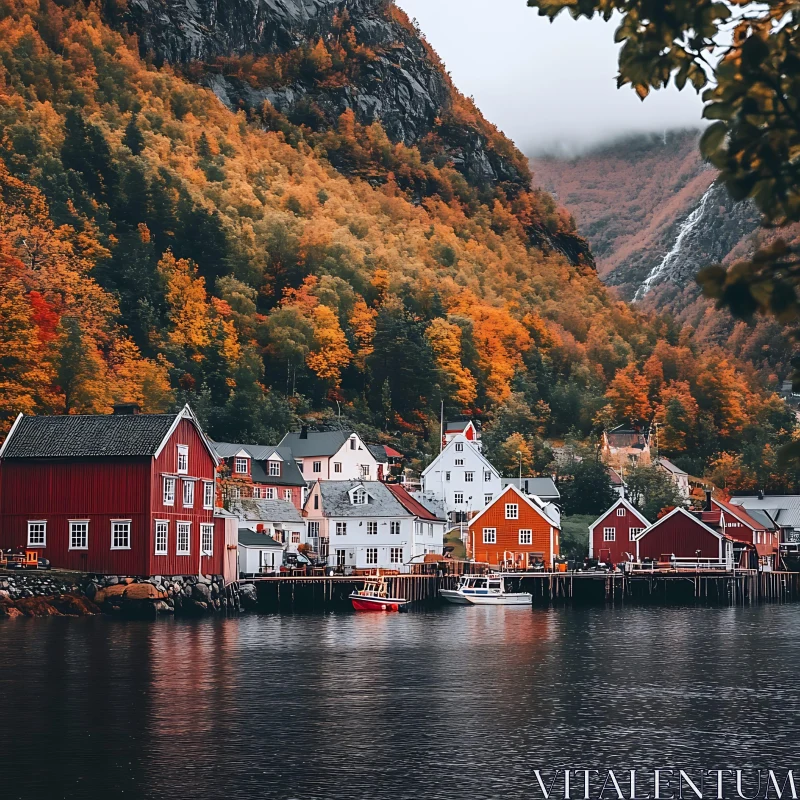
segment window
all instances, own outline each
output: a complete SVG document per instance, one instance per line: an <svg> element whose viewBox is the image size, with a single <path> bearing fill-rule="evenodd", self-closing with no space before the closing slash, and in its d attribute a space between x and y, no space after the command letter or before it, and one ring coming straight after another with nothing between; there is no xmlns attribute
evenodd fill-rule
<svg viewBox="0 0 800 800"><path fill-rule="evenodd" d="M177 445L177 472L180 474L184 474L188 473L188 446L184 445Z"/></svg>
<svg viewBox="0 0 800 800"><path fill-rule="evenodd" d="M366 548L366 565L377 565L378 561L378 552L377 548Z"/></svg>
<svg viewBox="0 0 800 800"><path fill-rule="evenodd" d="M308 532L307 534L309 538L319 538L319 522L308 522Z"/></svg>
<svg viewBox="0 0 800 800"><path fill-rule="evenodd" d="M428 523L428 535L429 537L433 537L433 525L432 523Z"/></svg>
<svg viewBox="0 0 800 800"><path fill-rule="evenodd" d="M518 504L510 504L505 504L505 518L511 520L518 519L518 515L519 511Z"/></svg>
<svg viewBox="0 0 800 800"><path fill-rule="evenodd" d="M450 481L451 479L451 474L448 470L446 473L445 471L445 479L446 481Z"/></svg>
<svg viewBox="0 0 800 800"><path fill-rule="evenodd" d="M319 495L315 495L314 497L314 501L313 506L315 510L320 508L319 507Z"/></svg>
<svg viewBox="0 0 800 800"><path fill-rule="evenodd" d="M401 564L403 561L403 547L390 547L390 563L395 564Z"/></svg>
<svg viewBox="0 0 800 800"><path fill-rule="evenodd" d="M343 536L347 534L347 522L336 522L335 527L335 534L338 536Z"/></svg>
<svg viewBox="0 0 800 800"><path fill-rule="evenodd" d="M131 520L111 520L111 550L122 549L130 549Z"/></svg>
<svg viewBox="0 0 800 800"><path fill-rule="evenodd" d="M624 517L625 515L625 508L623 507L618 507L616 511L616 515L619 517Z"/></svg>
<svg viewBox="0 0 800 800"><path fill-rule="evenodd" d="M474 472L468 471L466 472L465 473L465 482L473 482L474 480Z"/></svg>
<svg viewBox="0 0 800 800"><path fill-rule="evenodd" d="M190 481L184 480L182 488L183 490L183 508L190 508L194 506L194 481Z"/></svg>
<svg viewBox="0 0 800 800"><path fill-rule="evenodd" d="M353 505L363 505L367 503L367 495L364 489L359 488L353 492Z"/></svg>
<svg viewBox="0 0 800 800"><path fill-rule="evenodd" d="M47 525L46 521L28 521L28 536L27 547L42 547L46 546L46 529Z"/></svg>
<svg viewBox="0 0 800 800"><path fill-rule="evenodd" d="M69 550L84 550L88 549L88 534L89 520L74 520L69 522Z"/></svg>
<svg viewBox="0 0 800 800"><path fill-rule="evenodd" d="M421 537L423 534L423 523L419 521L416 521L414 526L415 528L415 535Z"/></svg>
<svg viewBox="0 0 800 800"><path fill-rule="evenodd" d="M378 526L377 521L367 521L367 535L377 535L378 531Z"/></svg>
<svg viewBox="0 0 800 800"><path fill-rule="evenodd" d="M491 481L492 475L491 471L486 470L488 471L484 471L484 481L487 482Z"/></svg>
<svg viewBox="0 0 800 800"><path fill-rule="evenodd" d="M273 487L267 487L264 491L265 499L271 499L269 500L275 499L275 488Z"/></svg>
<svg viewBox="0 0 800 800"><path fill-rule="evenodd" d="M395 535L400 535L401 522L395 520L390 522L390 534Z"/></svg>
<svg viewBox="0 0 800 800"><path fill-rule="evenodd" d="M349 441L350 443L350 447L351 451L356 449L356 441L355 437L351 437Z"/></svg>
<svg viewBox="0 0 800 800"><path fill-rule="evenodd" d="M321 469L322 463L321 461L314 461L312 465L312 469L314 473L321 473Z"/></svg>
<svg viewBox="0 0 800 800"><path fill-rule="evenodd" d="M246 474L249 472L248 467L248 459L245 457L235 457L235 472L238 474Z"/></svg>
<svg viewBox="0 0 800 800"><path fill-rule="evenodd" d="M333 467L334 465L334 473L341 473L342 471L342 463L340 462L334 462Z"/></svg>
<svg viewBox="0 0 800 800"><path fill-rule="evenodd" d="M369 465L360 465L360 477L363 479L370 479L370 469Z"/></svg>
<svg viewBox="0 0 800 800"><path fill-rule="evenodd" d="M229 494L231 499L237 500L241 498L241 491L239 487L230 487Z"/></svg>
<svg viewBox="0 0 800 800"><path fill-rule="evenodd" d="M463 452L464 446L463 447L463 442L456 442L455 445L455 451L458 452Z"/></svg>
<svg viewBox="0 0 800 800"><path fill-rule="evenodd" d="M203 508L208 509L214 509L214 482L204 482Z"/></svg>
<svg viewBox="0 0 800 800"><path fill-rule="evenodd" d="M519 544L524 545L528 545L532 544L532 530L528 529L519 529Z"/></svg>
<svg viewBox="0 0 800 800"><path fill-rule="evenodd" d="M187 522L177 522L176 526L177 534L177 547L176 551L177 555L190 555L190 535L191 523Z"/></svg>
<svg viewBox="0 0 800 800"><path fill-rule="evenodd" d="M344 567L346 562L346 551L343 549L338 549L335 551L336 559L336 563L337 567Z"/></svg>
<svg viewBox="0 0 800 800"><path fill-rule="evenodd" d="M455 492L454 495L454 503L457 504L463 504L464 500L464 496L462 492Z"/></svg>
<svg viewBox="0 0 800 800"><path fill-rule="evenodd" d="M644 528L638 527L633 527L629 529L629 540L634 541L638 535L644 530Z"/></svg>
<svg viewBox="0 0 800 800"><path fill-rule="evenodd" d="M298 468L302 473L303 470L303 461L301 460L296 460L296 464Z"/></svg>
<svg viewBox="0 0 800 800"><path fill-rule="evenodd" d="M493 495L491 494L485 494L484 497L484 504L488 506L492 501Z"/></svg>
<svg viewBox="0 0 800 800"><path fill-rule="evenodd" d="M611 542L615 541L615 528L611 527L605 527L603 530L603 540L606 542Z"/></svg>
<svg viewBox="0 0 800 800"><path fill-rule="evenodd" d="M155 523L155 555L166 555L168 552L168 521L162 520L157 520Z"/></svg>
<svg viewBox="0 0 800 800"><path fill-rule="evenodd" d="M292 500L292 491L291 489L288 489L284 490L284 499L287 501L291 502Z"/></svg>
<svg viewBox="0 0 800 800"><path fill-rule="evenodd" d="M464 465L464 461L463 458L459 458L455 459L455 465L458 466L462 466Z"/></svg>
<svg viewBox="0 0 800 800"><path fill-rule="evenodd" d="M213 556L213 544L214 524L201 524L200 528L201 536L201 554L205 556Z"/></svg>
<svg viewBox="0 0 800 800"><path fill-rule="evenodd" d="M265 491L260 488L262 487L253 487L252 494L253 499L262 499L262 490L264 492L263 498L266 498Z"/></svg>
<svg viewBox="0 0 800 800"><path fill-rule="evenodd" d="M483 543L488 544L496 544L496 528L483 528Z"/></svg>
<svg viewBox="0 0 800 800"><path fill-rule="evenodd" d="M165 477L163 487L163 504L170 506L174 505L175 497L176 479L173 477Z"/></svg>
<svg viewBox="0 0 800 800"><path fill-rule="evenodd" d="M277 461L269 461L269 476L281 476L281 463Z"/></svg>

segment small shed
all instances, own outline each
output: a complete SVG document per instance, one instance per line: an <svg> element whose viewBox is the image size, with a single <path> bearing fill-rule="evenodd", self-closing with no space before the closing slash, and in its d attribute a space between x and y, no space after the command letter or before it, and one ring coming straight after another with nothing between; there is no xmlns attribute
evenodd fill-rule
<svg viewBox="0 0 800 800"><path fill-rule="evenodd" d="M239 572L240 576L246 576L271 573L278 573L283 562L284 545L277 541L267 534L244 528L239 528L238 535L238 550Z"/></svg>

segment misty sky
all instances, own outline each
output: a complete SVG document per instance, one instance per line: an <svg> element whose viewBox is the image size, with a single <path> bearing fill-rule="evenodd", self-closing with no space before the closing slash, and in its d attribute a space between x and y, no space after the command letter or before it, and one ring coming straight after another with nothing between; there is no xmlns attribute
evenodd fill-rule
<svg viewBox="0 0 800 800"><path fill-rule="evenodd" d="M486 117L500 127L528 154L557 150L573 152L627 133L699 126L702 103L693 90L660 90L642 103L628 86L617 91L615 80L618 45L613 44L614 22L575 20L563 14L552 24L527 7L525 0L395 0L411 17L417 19L424 34L446 63L458 88L473 96Z"/></svg>

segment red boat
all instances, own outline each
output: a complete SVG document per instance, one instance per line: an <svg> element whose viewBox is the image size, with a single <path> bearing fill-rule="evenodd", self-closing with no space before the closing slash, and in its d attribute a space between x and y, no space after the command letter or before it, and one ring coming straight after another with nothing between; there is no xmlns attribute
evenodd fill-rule
<svg viewBox="0 0 800 800"><path fill-rule="evenodd" d="M366 580L362 589L349 595L355 611L384 612L390 612L401 611L409 602L406 598L389 597L386 579L378 578Z"/></svg>

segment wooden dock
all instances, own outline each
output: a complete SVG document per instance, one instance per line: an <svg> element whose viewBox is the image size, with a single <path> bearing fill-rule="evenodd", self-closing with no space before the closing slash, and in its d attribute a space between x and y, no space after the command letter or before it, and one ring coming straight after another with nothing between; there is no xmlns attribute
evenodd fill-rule
<svg viewBox="0 0 800 800"><path fill-rule="evenodd" d="M531 593L533 607L560 605L740 605L793 601L800 597L800 572L759 572L752 570L714 571L654 570L630 573L572 572L504 573L508 590ZM245 581L255 583L261 610L275 612L350 609L349 595L363 585L364 576L268 576ZM451 575L401 575L385 575L391 595L408 598L414 605L441 603L439 589L456 589L459 577Z"/></svg>

